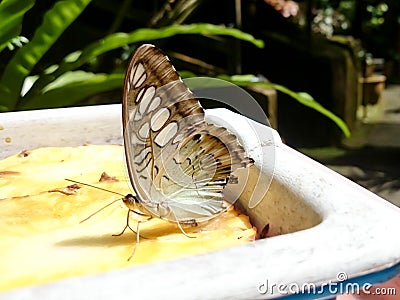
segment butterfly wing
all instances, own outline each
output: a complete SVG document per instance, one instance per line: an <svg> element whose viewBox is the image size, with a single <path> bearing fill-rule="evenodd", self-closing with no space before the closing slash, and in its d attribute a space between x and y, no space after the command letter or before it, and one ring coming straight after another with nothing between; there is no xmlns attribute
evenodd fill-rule
<svg viewBox="0 0 400 300"><path fill-rule="evenodd" d="M184 84L166 55L159 49L151 45L143 45L137 49L130 62L125 79L123 99L123 120L125 151L128 171L132 185L141 206L151 214L172 221L183 222L187 220L201 221L213 217L226 209L223 199L222 191L235 169L249 165L252 161L246 157L244 149L238 142L236 137L225 129L205 122L203 109L192 93Z"/></svg>

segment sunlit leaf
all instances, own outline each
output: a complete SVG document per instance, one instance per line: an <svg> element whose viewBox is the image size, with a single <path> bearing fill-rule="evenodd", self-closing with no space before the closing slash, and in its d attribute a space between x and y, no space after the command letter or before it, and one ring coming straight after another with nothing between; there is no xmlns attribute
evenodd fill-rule
<svg viewBox="0 0 400 300"><path fill-rule="evenodd" d="M20 34L22 26L22 21L24 14L34 5L34 0L27 0L23 1L19 0L4 0L0 2L0 52L4 49L12 39L17 37Z"/></svg>
<svg viewBox="0 0 400 300"><path fill-rule="evenodd" d="M241 86L248 86L252 85L261 86L267 88L271 88L286 94L290 96L297 101L302 104L313 109L332 120L341 130L346 137L350 137L351 133L348 127L344 121L333 113L325 108L313 98L310 94L302 92L295 92L281 85L269 82L261 82L256 80L254 75L236 75L232 76L224 75L220 75L219 78Z"/></svg>
<svg viewBox="0 0 400 300"><path fill-rule="evenodd" d="M43 19L43 23L39 26L30 42L18 50L16 54L7 65L0 83L0 98L4 106L10 109L14 109L17 105L20 95L21 90L25 77L29 75L33 68L64 31L81 13L90 2L90 0L70 0L66 1L57 1L53 8L47 11ZM6 3L11 1L9 0Z"/></svg>
<svg viewBox="0 0 400 300"><path fill-rule="evenodd" d="M144 28L138 29L129 33L115 33L89 45L80 52L75 52L70 54L60 63L59 68L50 74L41 76L40 80L35 84L34 88L39 91L50 82L64 73L78 68L84 64L89 62L100 55L108 51L122 47L128 44L132 44L147 41L163 39L177 35L189 34L206 35L219 35L230 36L245 41L249 42L260 48L264 47L264 41L255 38L251 35L234 28L229 28L219 25L200 23L187 25L179 25L175 24L161 28Z"/></svg>
<svg viewBox="0 0 400 300"><path fill-rule="evenodd" d="M46 92L33 98L28 101L22 102L18 109L23 110L42 108L51 108L71 106L75 105L80 101L86 98L105 91L109 91L122 86L124 78L124 74L100 74L88 73L80 71L66 73L64 78L60 77L58 81L56 81L49 86L45 88Z"/></svg>

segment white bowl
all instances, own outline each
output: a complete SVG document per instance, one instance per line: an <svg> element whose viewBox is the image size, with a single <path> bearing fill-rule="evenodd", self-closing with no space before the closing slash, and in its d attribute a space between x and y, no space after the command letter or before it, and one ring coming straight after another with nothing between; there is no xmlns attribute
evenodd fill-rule
<svg viewBox="0 0 400 300"><path fill-rule="evenodd" d="M234 125L244 121L254 127L260 142L258 146L254 146L254 136L241 125L231 126L230 130L237 131L248 151L256 155L256 166L249 170L249 181L238 203L259 229L269 223L273 236L250 244L187 258L112 271L100 274L68 279L44 285L22 288L1 294L0 299L111 299L269 299L286 296L301 299L321 299L347 290L351 284L361 286L385 281L400 273L400 240L398 232L400 225L400 209L381 198L282 143L276 131L226 110L207 110L207 119L220 125ZM45 146L76 146L85 143L99 144L110 143L122 143L121 132L121 105L116 105L17 112L0 114L0 128L1 158L22 150ZM303 286L308 286L311 290L289 296ZM236 193L233 186L225 191L228 196ZM261 182L253 182L261 170ZM260 203L254 207L254 203L260 199ZM271 185L267 190L271 178Z"/></svg>

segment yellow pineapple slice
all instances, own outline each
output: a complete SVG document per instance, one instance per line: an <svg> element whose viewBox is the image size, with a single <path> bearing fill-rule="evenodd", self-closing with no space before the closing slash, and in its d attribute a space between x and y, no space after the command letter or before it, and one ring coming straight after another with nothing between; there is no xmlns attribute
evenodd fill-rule
<svg viewBox="0 0 400 300"><path fill-rule="evenodd" d="M178 258L247 243L254 240L256 231L250 223L248 217L232 208L227 212L200 226L185 229L187 233L197 238L189 238L182 234L176 224L155 218L140 225L141 240L131 260L127 260L135 246L136 234L129 230L120 236L111 236L121 232L126 225L127 209L121 201L117 201L82 223L80 222L98 210L121 196L83 185L79 185L63 180L67 178L90 184L122 194L130 193L124 170L123 147L116 145L88 145L79 147L41 148L30 151L23 151L0 161L0 273L4 275L0 281L0 291L30 285L45 283L69 277L91 274L128 266ZM136 228L136 221L130 217L130 227ZM108 173L99 181L103 172Z"/></svg>

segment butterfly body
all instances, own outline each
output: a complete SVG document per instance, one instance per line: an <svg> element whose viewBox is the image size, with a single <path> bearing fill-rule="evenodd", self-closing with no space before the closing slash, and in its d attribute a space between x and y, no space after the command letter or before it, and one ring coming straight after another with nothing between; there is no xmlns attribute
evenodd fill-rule
<svg viewBox="0 0 400 300"><path fill-rule="evenodd" d="M245 152L235 136L226 129L206 122L204 118L204 111L199 102L182 81L166 55L159 49L151 45L143 45L137 49L130 62L125 79L123 99L123 120L125 153L129 176L135 195L131 197L125 197L124 201L130 210L144 212L151 216L182 224L192 225L212 218L225 211L228 206L223 197L222 190L228 182L232 183L236 179L231 173L236 169L250 165L253 161L245 156Z"/></svg>

